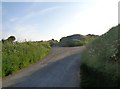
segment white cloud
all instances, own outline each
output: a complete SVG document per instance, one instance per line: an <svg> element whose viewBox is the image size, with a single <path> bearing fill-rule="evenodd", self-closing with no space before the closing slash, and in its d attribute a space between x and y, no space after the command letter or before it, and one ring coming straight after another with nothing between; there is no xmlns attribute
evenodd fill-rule
<svg viewBox="0 0 120 89"><path fill-rule="evenodd" d="M103 0L105 1L96 1L94 5L90 8L89 8L85 11L81 13L81 11L76 14L71 20L71 21L62 27L61 28L57 28L59 29L58 32L59 33L62 35L64 35L64 36L68 34L70 35L71 34L77 34L75 33L82 34L90 34L88 33L98 34L100 35L104 33L109 30L112 26L116 26L118 23L118 8L117 4L118 4L117 0L116 1L114 0L108 0L110 1L106 0L107 1Z"/></svg>
<svg viewBox="0 0 120 89"><path fill-rule="evenodd" d="M13 34L15 34L17 38L18 41L24 41L25 39L28 40L43 40L41 39L46 40L47 40L48 37L42 35L39 31L39 25L37 24L34 24L30 25L17 25L13 28L14 32Z"/></svg>
<svg viewBox="0 0 120 89"><path fill-rule="evenodd" d="M78 11L74 16L69 19L69 21L65 21L66 19L63 20L63 23L60 24L56 22L53 24L56 25L55 28L51 28L56 32L48 32L52 34L47 35L40 33L39 34L41 28L40 28L39 24L28 24L22 23L29 19L46 14L49 14L49 12L56 10L61 7L52 7L41 10L33 10L34 6L32 7L31 5L31 9L30 9L28 14L27 14L23 17L18 17L12 18L9 20L13 22L13 26L10 26L9 28L14 30L14 33L11 34L15 34L17 36L18 40L24 40L26 38L28 40L47 40L52 38L50 37L56 38L54 39L59 39L64 36L75 34L86 34L91 33L98 34L102 34L109 30L110 27L117 25L118 21L118 0L92 0L92 3L90 7L88 3L86 6L87 7L84 7L82 11ZM65 18L63 17L64 18L60 18L57 20ZM73 14L72 11L71 14ZM86 1L88 0L84 0Z"/></svg>
<svg viewBox="0 0 120 89"><path fill-rule="evenodd" d="M51 7L49 8L48 8L41 10L38 11L37 9L37 11L33 10L28 13L24 16L22 17L18 17L20 18L16 17L9 20L11 21L18 20L14 23L18 24L21 24L25 21L29 19L33 18L39 15L39 16L42 15L43 15L52 11L60 7Z"/></svg>

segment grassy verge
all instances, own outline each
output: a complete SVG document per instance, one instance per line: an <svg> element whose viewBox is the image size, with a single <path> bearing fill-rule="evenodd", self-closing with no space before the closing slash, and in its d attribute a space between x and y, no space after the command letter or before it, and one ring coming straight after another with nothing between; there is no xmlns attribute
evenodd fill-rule
<svg viewBox="0 0 120 89"><path fill-rule="evenodd" d="M0 79L2 76L2 42L0 40Z"/></svg>
<svg viewBox="0 0 120 89"><path fill-rule="evenodd" d="M119 63L120 65L120 61L119 57L120 53L119 49L120 45L118 41L120 40L120 38L118 36L118 30L120 29L120 25L114 27L108 31L108 32L104 34L87 45L86 49L83 53L81 65L80 67L81 71L81 84L82 88L87 87L120 87L120 70L119 70L120 68Z"/></svg>
<svg viewBox="0 0 120 89"><path fill-rule="evenodd" d="M2 77L8 76L9 75L21 69L30 65L31 64L35 63L40 60L44 58L49 52L50 51L50 47L49 43L45 42L26 42L22 43L17 43L11 44L13 43L7 43L2 45Z"/></svg>

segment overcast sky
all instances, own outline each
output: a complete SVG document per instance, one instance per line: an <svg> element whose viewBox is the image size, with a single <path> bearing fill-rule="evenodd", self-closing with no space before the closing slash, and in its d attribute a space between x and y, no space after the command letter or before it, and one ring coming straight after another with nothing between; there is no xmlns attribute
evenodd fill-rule
<svg viewBox="0 0 120 89"><path fill-rule="evenodd" d="M54 2L50 2L51 0L44 0L23 0L27 2L23 2L20 0L22 2L18 2L19 0L3 0L2 3L2 38L6 39L8 37L12 35L16 37L18 41L22 41L26 39L29 41L30 40L48 40L53 38L59 40L61 37L74 34L81 34L85 35L90 33L92 34L96 34L100 35L106 32L112 27L117 25L118 23L118 1L120 0L75 0L68 2L68 0L64 0L58 1L52 0L53 1Z"/></svg>

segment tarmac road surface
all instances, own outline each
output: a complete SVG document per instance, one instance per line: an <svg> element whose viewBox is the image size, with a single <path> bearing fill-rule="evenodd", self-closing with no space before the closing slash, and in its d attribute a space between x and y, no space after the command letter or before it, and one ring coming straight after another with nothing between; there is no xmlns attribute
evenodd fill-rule
<svg viewBox="0 0 120 89"><path fill-rule="evenodd" d="M35 64L23 69L18 72L3 79L2 83L2 87L79 87L80 85L80 60L81 53L84 49L84 46L80 46L82 47L53 47L49 55L41 61L40 61Z"/></svg>

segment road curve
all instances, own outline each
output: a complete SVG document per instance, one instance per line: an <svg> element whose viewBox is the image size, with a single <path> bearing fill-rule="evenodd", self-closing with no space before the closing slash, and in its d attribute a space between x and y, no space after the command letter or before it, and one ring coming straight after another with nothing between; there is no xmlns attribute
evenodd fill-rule
<svg viewBox="0 0 120 89"><path fill-rule="evenodd" d="M84 49L84 47L53 47L49 55L41 61L35 64L30 66L27 68L21 70L15 74L9 76L3 79L2 83L2 87L79 87L80 81L80 63L80 59L81 53Z"/></svg>

